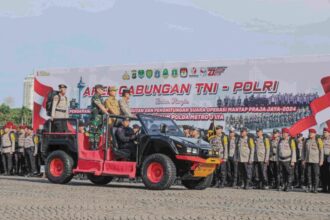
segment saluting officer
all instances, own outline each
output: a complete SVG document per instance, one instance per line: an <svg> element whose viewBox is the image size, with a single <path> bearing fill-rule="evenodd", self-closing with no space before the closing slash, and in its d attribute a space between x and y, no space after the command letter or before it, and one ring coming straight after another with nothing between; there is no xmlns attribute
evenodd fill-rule
<svg viewBox="0 0 330 220"><path fill-rule="evenodd" d="M89 127L90 125L89 134L89 140L91 145L91 149L96 150L98 149L99 140L102 133L103 119L103 115L109 113L103 104L103 100L102 95L104 91L104 87L102 85L98 84L99 85L95 85L95 95L92 97L91 102L91 109L92 107L90 121Z"/></svg>
<svg viewBox="0 0 330 220"><path fill-rule="evenodd" d="M219 125L217 125L215 131L215 135L213 136L209 139L212 149L219 157L223 162L220 165L215 175L216 179L214 180L218 183L215 185L219 188L223 188L226 182L226 162L228 158L228 138L223 132L223 126Z"/></svg>
<svg viewBox="0 0 330 220"><path fill-rule="evenodd" d="M130 94L130 90L128 89L124 89L122 92L122 97L119 102L119 106L121 111L121 115L128 117L132 117L132 115L131 110L129 106Z"/></svg>
<svg viewBox="0 0 330 220"><path fill-rule="evenodd" d="M270 147L270 143L269 138L265 137L261 128L260 128L256 131L257 136L255 140L255 145L254 164L254 168L256 176L256 181L259 183L258 186L261 189L268 189L267 167L269 163Z"/></svg>
<svg viewBox="0 0 330 220"><path fill-rule="evenodd" d="M66 97L67 86L63 84L61 84L57 87L59 87L59 91L58 95L55 95L53 99L51 116L52 121L54 119L69 118L69 112L68 107L69 109L69 104L67 96ZM54 123L54 130L58 132L66 132L67 130L67 128L66 121L60 120L55 120Z"/></svg>
<svg viewBox="0 0 330 220"><path fill-rule="evenodd" d="M255 146L254 141L252 137L248 137L248 132L247 128L243 128L241 131L241 135L237 142L235 159L238 163L238 169L243 179L242 178L244 185L244 189L249 189L250 187L252 175L252 166L251 168L254 158L254 148ZM237 179L237 172L235 175L235 179Z"/></svg>
<svg viewBox="0 0 330 220"><path fill-rule="evenodd" d="M289 133L290 133L289 129L283 127L282 132L282 137L279 142L278 149L278 156L280 168L283 177L284 191L289 191L292 187L292 179L293 169L296 162L296 144L294 139L290 137Z"/></svg>
<svg viewBox="0 0 330 220"><path fill-rule="evenodd" d="M323 138L324 148L324 162L322 167L321 168L321 178L323 189L322 191L325 192L330 192L330 129L328 128L324 128L323 135L322 140Z"/></svg>
<svg viewBox="0 0 330 220"><path fill-rule="evenodd" d="M311 190L315 193L319 192L317 191L319 184L319 180L320 168L323 164L323 143L321 138L317 137L317 133L315 129L309 129L309 138L307 138L304 145L302 157L303 157L303 163L306 168L307 181L307 185L306 192L308 192Z"/></svg>
<svg viewBox="0 0 330 220"><path fill-rule="evenodd" d="M4 133L1 138L2 146L2 150L1 148L3 166L5 171L5 175L11 175L11 171L13 167L12 164L12 158L13 154L15 151L15 144L16 138L14 133L10 130L13 125L12 123L7 123L4 128Z"/></svg>
<svg viewBox="0 0 330 220"><path fill-rule="evenodd" d="M38 145L36 138L33 133L33 129L32 128L27 126L25 129L25 130L24 151L27 165L27 167L29 170L29 175L32 176L36 176L38 173L36 169L36 165L35 158L38 152L38 148L37 143Z"/></svg>
<svg viewBox="0 0 330 220"><path fill-rule="evenodd" d="M279 189L280 187L280 171L278 157L277 152L278 154L278 150L277 150L280 139L280 132L278 129L274 129L271 143L270 153L269 172L270 182L273 188Z"/></svg>

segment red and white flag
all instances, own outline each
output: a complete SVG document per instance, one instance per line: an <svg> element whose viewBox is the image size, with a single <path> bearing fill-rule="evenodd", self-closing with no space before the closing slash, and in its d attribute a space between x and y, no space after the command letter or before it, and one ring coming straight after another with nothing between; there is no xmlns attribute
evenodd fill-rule
<svg viewBox="0 0 330 220"><path fill-rule="evenodd" d="M35 131L40 128L39 127L39 126L44 124L49 118L46 111L46 106L48 94L54 90L51 87L41 84L35 77L34 82L34 109L33 118L34 116L33 125L34 131Z"/></svg>

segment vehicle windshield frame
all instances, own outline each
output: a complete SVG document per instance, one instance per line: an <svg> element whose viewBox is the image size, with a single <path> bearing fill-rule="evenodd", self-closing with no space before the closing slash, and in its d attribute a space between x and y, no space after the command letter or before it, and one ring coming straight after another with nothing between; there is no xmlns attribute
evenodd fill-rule
<svg viewBox="0 0 330 220"><path fill-rule="evenodd" d="M160 124L163 124L160 122L159 125L159 132L155 134L153 131L152 133L148 127L148 125L146 122L146 118L151 119L154 121L165 121L170 122L171 126L174 126L176 131L177 132L171 132L169 129L166 134L167 135L171 136L184 137L184 134L179 127L175 122L175 121L170 118L157 116L153 115L140 114L136 114L139 119L141 124L144 128L144 131L149 135L162 135L164 134L160 132ZM166 125L168 126L167 122Z"/></svg>

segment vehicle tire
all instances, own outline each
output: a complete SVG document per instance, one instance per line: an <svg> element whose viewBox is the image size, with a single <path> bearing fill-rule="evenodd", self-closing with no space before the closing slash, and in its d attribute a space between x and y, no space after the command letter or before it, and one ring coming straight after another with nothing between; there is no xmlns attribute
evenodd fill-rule
<svg viewBox="0 0 330 220"><path fill-rule="evenodd" d="M112 181L113 179L113 177L107 176L96 176L93 174L87 174L87 177L93 184L98 185L106 185Z"/></svg>
<svg viewBox="0 0 330 220"><path fill-rule="evenodd" d="M46 176L50 182L58 184L65 184L69 182L73 177L73 160L71 156L70 156L65 152L61 150L57 150L53 152L47 157L45 169Z"/></svg>
<svg viewBox="0 0 330 220"><path fill-rule="evenodd" d="M147 157L144 161L142 165L141 172L141 177L145 186L149 189L154 190L164 190L170 188L174 182L176 178L176 168L172 160L167 156L163 154L152 154Z"/></svg>
<svg viewBox="0 0 330 220"><path fill-rule="evenodd" d="M213 175L210 175L210 176L196 180L183 180L181 181L183 186L184 186L188 189L195 190L203 190L210 187L212 183L213 177Z"/></svg>

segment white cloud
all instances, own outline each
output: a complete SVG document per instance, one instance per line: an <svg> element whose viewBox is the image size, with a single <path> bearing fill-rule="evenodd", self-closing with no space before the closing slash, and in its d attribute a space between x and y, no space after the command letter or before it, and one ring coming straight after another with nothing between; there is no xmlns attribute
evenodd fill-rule
<svg viewBox="0 0 330 220"><path fill-rule="evenodd" d="M185 32L194 32L194 29L190 27L183 26L175 24L166 23L166 24L170 30L171 29Z"/></svg>
<svg viewBox="0 0 330 220"><path fill-rule="evenodd" d="M248 28L255 29L276 30L288 31L292 28L324 21L330 18L330 0L250 0L176 0L178 1L170 0L158 0L168 3L189 6L204 10L214 15L219 16L226 20L233 22Z"/></svg>
<svg viewBox="0 0 330 220"><path fill-rule="evenodd" d="M13 18L18 17L22 17L37 16L42 14L44 10L53 7L61 7L74 8L90 12L96 12L106 10L114 6L116 0L0 0L0 16L13 17Z"/></svg>

